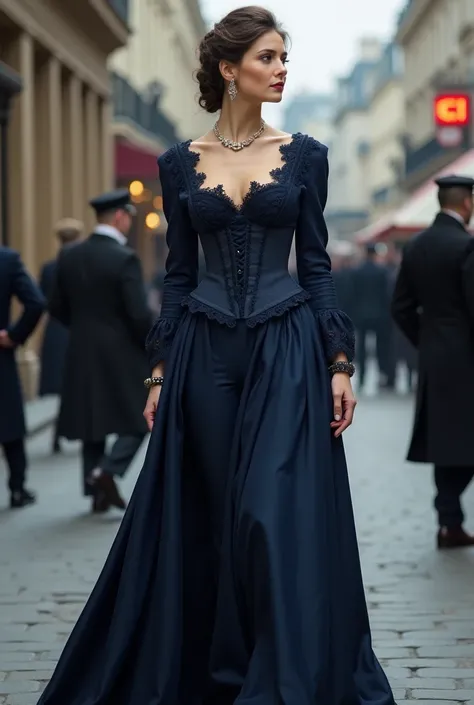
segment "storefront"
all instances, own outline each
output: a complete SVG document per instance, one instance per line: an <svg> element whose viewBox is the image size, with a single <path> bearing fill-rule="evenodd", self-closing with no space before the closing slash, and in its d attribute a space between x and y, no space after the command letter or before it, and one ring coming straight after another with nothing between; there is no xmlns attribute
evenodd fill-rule
<svg viewBox="0 0 474 705"><path fill-rule="evenodd" d="M11 106L14 99L15 95L21 91L22 85L20 77L2 62L0 60L0 243L4 245L8 245L10 241L9 236L9 192L8 188L9 182L9 167L8 128L10 120Z"/></svg>
<svg viewBox="0 0 474 705"><path fill-rule="evenodd" d="M439 171L435 175L416 190L400 208L361 230L355 234L355 242L359 244L366 244L380 242L403 242L430 225L439 209L437 197L438 189L435 183L435 179L450 174L472 177L474 176L474 148L466 152L460 157Z"/></svg>
<svg viewBox="0 0 474 705"><path fill-rule="evenodd" d="M0 176L1 240L19 252L29 272L37 278L44 263L56 255L57 245L54 230L57 221L64 217L72 217L84 222L87 229L92 229L94 214L88 204L90 198L113 186L113 162L111 129L112 113L110 76L108 69L108 55L127 42L130 32L125 14L126 2L112 4L107 0L80 3L50 2L46 0L0 0L0 139L1 143ZM25 398L36 396L38 363L36 352L41 334L40 326L26 346L19 351L18 357Z"/></svg>

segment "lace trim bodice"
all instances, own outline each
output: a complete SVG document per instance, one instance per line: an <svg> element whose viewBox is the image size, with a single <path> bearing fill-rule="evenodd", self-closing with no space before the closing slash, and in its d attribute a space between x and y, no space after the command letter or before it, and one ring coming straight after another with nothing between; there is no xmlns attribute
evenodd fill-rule
<svg viewBox="0 0 474 705"><path fill-rule="evenodd" d="M353 357L353 332L350 320L338 311L328 256L326 252L327 234L323 213L327 192L327 149L315 140L297 132L289 143L279 146L282 165L269 172L269 183L252 182L241 204L236 204L226 192L224 184L206 188L207 175L199 170L200 154L192 150L190 141L175 146L159 159L165 213L168 223L167 238L169 249L161 318L150 334L147 346L153 360L159 355L163 360L172 344L184 305L192 314L200 313L219 323L232 326L241 318L250 326L262 324L273 317L283 315L292 308L307 302L313 310L323 332L327 354L333 354L335 347ZM295 230L299 284L288 274L288 257ZM197 280L197 232L206 257L207 271L199 286Z"/></svg>
<svg viewBox="0 0 474 705"><path fill-rule="evenodd" d="M208 177L206 173L198 170L201 157L199 153L191 149L192 139L183 143L183 152L189 176L189 180L195 191L214 195L226 202L234 211L238 213L243 211L254 196L270 190L277 184L283 185L287 182L291 175L292 164L294 163L300 141L304 136L299 133L291 135L291 142L280 145L279 150L283 164L269 172L270 181L264 184L254 180L250 182L250 186L241 204L237 204L226 192L223 184L218 184L213 187L203 187Z"/></svg>

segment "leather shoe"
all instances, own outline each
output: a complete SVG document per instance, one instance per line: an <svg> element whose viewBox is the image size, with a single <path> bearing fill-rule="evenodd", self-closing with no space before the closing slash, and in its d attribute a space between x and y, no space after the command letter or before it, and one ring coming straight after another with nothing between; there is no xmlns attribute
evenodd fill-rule
<svg viewBox="0 0 474 705"><path fill-rule="evenodd" d="M21 508L31 505L36 503L37 499L36 495L32 492L25 489L11 493L10 500L10 507L14 509Z"/></svg>
<svg viewBox="0 0 474 705"><path fill-rule="evenodd" d="M102 494L109 505L125 511L127 504L120 494L114 479L113 476L102 472L98 477L94 478L94 485L97 492Z"/></svg>
<svg viewBox="0 0 474 705"><path fill-rule="evenodd" d="M438 549L447 549L460 548L474 546L474 537L464 531L463 526L457 527L441 527L437 536L437 545Z"/></svg>
<svg viewBox="0 0 474 705"><path fill-rule="evenodd" d="M92 513L96 514L105 513L110 509L110 503L102 491L96 491L93 497L92 502Z"/></svg>

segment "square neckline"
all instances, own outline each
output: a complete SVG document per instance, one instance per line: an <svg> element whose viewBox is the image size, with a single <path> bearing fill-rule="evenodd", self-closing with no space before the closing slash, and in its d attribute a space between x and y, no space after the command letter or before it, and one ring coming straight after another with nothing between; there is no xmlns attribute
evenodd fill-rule
<svg viewBox="0 0 474 705"><path fill-rule="evenodd" d="M250 181L249 187L241 203L237 204L228 194L223 183L208 187L203 186L207 178L207 173L198 170L198 166L201 160L201 153L191 148L192 140L190 139L183 143L187 154L191 173L191 181L196 192L211 194L223 200L237 213L241 213L256 194L284 184L291 176L293 159L291 157L299 142L299 138L303 137L302 133L298 132L290 134L290 140L279 145L278 150L282 164L269 172L270 181L263 183L254 180Z"/></svg>

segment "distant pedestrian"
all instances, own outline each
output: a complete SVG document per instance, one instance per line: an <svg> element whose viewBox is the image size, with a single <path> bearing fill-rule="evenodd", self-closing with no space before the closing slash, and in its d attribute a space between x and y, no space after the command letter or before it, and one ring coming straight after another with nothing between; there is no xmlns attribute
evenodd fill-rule
<svg viewBox="0 0 474 705"><path fill-rule="evenodd" d="M123 477L147 433L147 426L142 414L147 394L142 381L149 373L144 344L153 318L146 301L146 291L139 259L135 252L127 246L127 236L135 209L131 204L128 191L121 189L90 201L96 212L98 222L91 236L81 243L63 249L59 255L54 288L49 303L50 314L68 327L70 336L64 372L58 433L61 437L82 441L83 483L84 494L93 497L92 511L105 512L111 505L124 509L126 504L120 495L114 478ZM106 438L114 433L118 436L110 452L106 454Z"/></svg>
<svg viewBox="0 0 474 705"><path fill-rule="evenodd" d="M376 345L376 355L379 373L379 386L386 386L391 382L389 378L390 332L390 303L388 269L377 261L377 251L374 245L369 245L366 249L366 257L364 261L352 270L350 278L353 301L350 313L355 323L356 331L356 359L358 363L360 388L364 387L366 375L368 352L368 335L374 336Z"/></svg>
<svg viewBox="0 0 474 705"><path fill-rule="evenodd" d="M69 336L67 328L58 320L53 317L49 316L46 324L41 347L40 358L41 365L40 372L39 397L51 395L59 396L61 393L64 367ZM58 222L55 230L61 249L78 242L83 232L83 223L70 217ZM40 277L40 287L47 300L52 293L57 267L57 259L55 258L44 264ZM59 439L56 422L54 429L52 452L56 453L60 451Z"/></svg>
<svg viewBox="0 0 474 705"><path fill-rule="evenodd" d="M27 468L27 461L24 441L26 432L22 392L15 356L16 349L27 341L38 323L45 307L45 301L39 289L22 264L19 254L13 250L0 246L0 441L8 467L9 473L10 507L21 508L34 503L36 499L36 495L25 487ZM23 313L15 322L11 322L10 317L11 304L14 298L18 299L23 306Z"/></svg>
<svg viewBox="0 0 474 705"><path fill-rule="evenodd" d="M463 527L464 518L460 498L474 476L474 436L472 427L474 419L473 401L474 392L474 241L466 228L472 217L474 179L458 176L448 176L438 179L440 211L431 226L408 243L405 249L393 296L392 313L401 330L418 350L419 358L418 382L415 421L407 460L419 463L433 463L437 493L435 501L439 526L437 541L439 548L453 548L474 545L474 537L466 533Z"/></svg>
<svg viewBox="0 0 474 705"><path fill-rule="evenodd" d="M400 369L404 370L406 375L408 390L410 393L414 391L416 378L417 366L417 352L415 348L398 326L392 318L391 322L390 347L390 371L389 378L393 380L394 387ZM389 276L390 298L392 299L398 275L401 258L401 253L399 257L398 265L394 265L395 254L392 254L392 265L389 269Z"/></svg>

